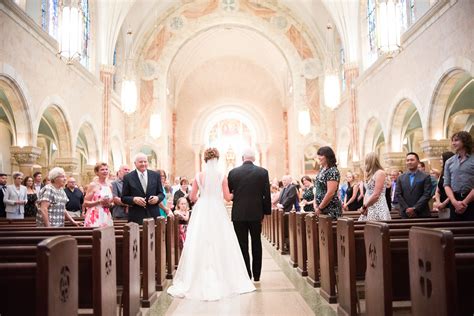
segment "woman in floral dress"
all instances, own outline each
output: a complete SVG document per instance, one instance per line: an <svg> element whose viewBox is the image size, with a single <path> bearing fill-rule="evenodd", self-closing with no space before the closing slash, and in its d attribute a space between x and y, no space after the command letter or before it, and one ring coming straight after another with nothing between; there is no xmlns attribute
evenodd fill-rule
<svg viewBox="0 0 474 316"><path fill-rule="evenodd" d="M323 214L328 215L335 219L341 216L342 210L342 205L337 193L340 180L340 174L337 168L335 155L333 150L329 146L325 146L318 149L317 155L321 168L319 173L315 180L315 184L316 192L314 202L314 208L317 215Z"/></svg>
<svg viewBox="0 0 474 316"><path fill-rule="evenodd" d="M107 181L109 174L108 164L104 163L97 163L94 169L94 171L98 178L88 186L87 192L84 198L84 204L87 210L85 215L84 226L87 227L96 227L113 226L113 221L110 209L112 206L112 193L110 183Z"/></svg>

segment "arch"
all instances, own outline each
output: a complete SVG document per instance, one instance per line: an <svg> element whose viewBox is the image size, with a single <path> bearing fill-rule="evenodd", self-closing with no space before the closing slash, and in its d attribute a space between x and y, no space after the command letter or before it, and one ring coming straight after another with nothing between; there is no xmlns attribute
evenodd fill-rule
<svg viewBox="0 0 474 316"><path fill-rule="evenodd" d="M35 139L33 138L31 114L29 105L31 104L28 90L24 82L14 69L7 64L0 63L0 91L2 91L9 103L8 118L13 130L13 145L22 146L31 145L35 145Z"/></svg>
<svg viewBox="0 0 474 316"><path fill-rule="evenodd" d="M36 138L38 137L41 121L43 119L48 122L56 139L58 148L58 157L73 157L71 129L71 124L64 110L62 99L55 97L48 97L43 103L43 110L39 112L42 115L39 115L35 127L36 132L35 134Z"/></svg>
<svg viewBox="0 0 474 316"><path fill-rule="evenodd" d="M395 152L402 152L403 150L404 137L408 129L411 127L410 124L416 124L416 120L420 121L420 127L423 131L423 126L418 108L415 105L410 99L404 98L396 105L392 113L391 120L389 125L389 129L390 141L391 150Z"/></svg>
<svg viewBox="0 0 474 316"><path fill-rule="evenodd" d="M345 126L343 127L342 127L337 140L337 152L338 164L343 168L347 168L349 162L352 161L352 157L349 156L350 152L351 142L350 132L349 127Z"/></svg>
<svg viewBox="0 0 474 316"><path fill-rule="evenodd" d="M100 154L99 150L97 133L92 124L88 119L83 119L79 126L80 126L77 132L76 136L73 140L73 148L76 148L78 146L79 138L84 138L81 140L85 142L87 154L87 165L93 165L99 160Z"/></svg>
<svg viewBox="0 0 474 316"><path fill-rule="evenodd" d="M363 155L361 158L363 159L367 153L375 151L377 146L378 140L382 137L384 141L386 138L383 131L382 126L379 119L375 117L371 117L368 121L366 126L364 130L363 145Z"/></svg>
<svg viewBox="0 0 474 316"><path fill-rule="evenodd" d="M449 105L448 102L449 97L456 83L464 76L469 76L474 77L474 64L470 59L463 57L452 57L444 62L437 72L431 86L433 93L429 102L429 106L426 124L427 126L427 135L425 135L425 139L443 139L449 137L446 135L447 129L446 124L446 111Z"/></svg>
<svg viewBox="0 0 474 316"><path fill-rule="evenodd" d="M117 171L121 164L122 165L127 163L127 158L125 153L124 146L125 143L121 138L117 130L111 135L110 148L109 146L111 154L112 152L112 158L109 154L109 160L112 159L113 163L114 163L113 167L111 164L110 168ZM133 147L131 148L132 158L135 153L133 151ZM133 165L133 160L132 163Z"/></svg>

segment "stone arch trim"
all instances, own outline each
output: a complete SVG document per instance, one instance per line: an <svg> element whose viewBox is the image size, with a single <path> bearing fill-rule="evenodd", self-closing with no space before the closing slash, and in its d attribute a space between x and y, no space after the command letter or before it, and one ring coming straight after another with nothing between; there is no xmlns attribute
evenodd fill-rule
<svg viewBox="0 0 474 316"><path fill-rule="evenodd" d="M446 131L445 121L446 110L448 106L447 102L450 94L456 82L462 75L467 73L472 77L474 77L474 62L467 58L458 56L447 59L439 68L431 84L433 93L429 102L428 114L426 117L427 134L425 135L425 139L447 138Z"/></svg>
<svg viewBox="0 0 474 316"><path fill-rule="evenodd" d="M21 77L12 66L4 63L0 63L0 87L4 90L14 113L14 117L8 119L13 126L13 144L19 146L36 145L36 139L33 134L30 107L32 103L28 88Z"/></svg>
<svg viewBox="0 0 474 316"><path fill-rule="evenodd" d="M375 150L374 144L375 138L375 132L378 125L380 125L381 126L381 130L384 136L384 139L387 139L385 134L380 121L377 117L373 116L367 121L367 123L364 129L363 145L362 148L363 149L362 154L361 160L363 160L366 154Z"/></svg>
<svg viewBox="0 0 474 316"><path fill-rule="evenodd" d="M403 152L403 139L402 139L406 126L403 125L403 121L406 112L412 105L420 117L421 122L423 131L425 130L422 118L422 113L420 113L420 107L415 104L411 99L406 98L402 98L396 105L393 109L391 116L390 122L388 125L389 131L388 135L390 140L389 148L395 152Z"/></svg>
<svg viewBox="0 0 474 316"><path fill-rule="evenodd" d="M65 108L63 99L58 96L50 96L45 99L42 104L35 124L35 140L38 136L39 127L41 119L46 112L50 111L57 128L58 146L58 157L64 157L66 158L74 156L72 143L73 144L72 136L71 121L67 112Z"/></svg>
<svg viewBox="0 0 474 316"><path fill-rule="evenodd" d="M100 153L97 132L94 128L94 126L88 118L83 118L79 125L79 127L72 141L72 148L76 148L77 144L77 140L81 131L82 130L86 139L88 147L88 164L92 164L90 163L99 161L101 156Z"/></svg>

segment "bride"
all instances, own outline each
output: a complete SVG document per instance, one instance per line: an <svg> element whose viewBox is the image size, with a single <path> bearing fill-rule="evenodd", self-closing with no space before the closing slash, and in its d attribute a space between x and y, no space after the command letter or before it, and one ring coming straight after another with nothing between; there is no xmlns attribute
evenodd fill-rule
<svg viewBox="0 0 474 316"><path fill-rule="evenodd" d="M192 185L191 199L195 201L197 197L197 190L201 191L199 199L193 208L182 255L180 259L173 285L168 288L168 293L175 297L209 301L217 300L234 295L255 291L255 287L249 277L237 238L225 207L223 197L227 202L233 198L229 191L226 178L218 170L218 162L219 154L216 148L208 148L203 155L206 163L205 171L197 174Z"/></svg>

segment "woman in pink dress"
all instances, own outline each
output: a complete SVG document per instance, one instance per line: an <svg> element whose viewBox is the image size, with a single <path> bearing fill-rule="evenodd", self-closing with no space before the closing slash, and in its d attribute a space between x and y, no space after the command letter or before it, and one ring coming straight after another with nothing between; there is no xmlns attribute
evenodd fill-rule
<svg viewBox="0 0 474 316"><path fill-rule="evenodd" d="M94 171L97 176L97 180L92 182L88 187L88 189L84 198L84 203L86 210L84 225L86 227L96 227L113 226L113 221L110 209L112 206L112 193L110 183L107 181L109 174L108 164L99 161L94 168Z"/></svg>

